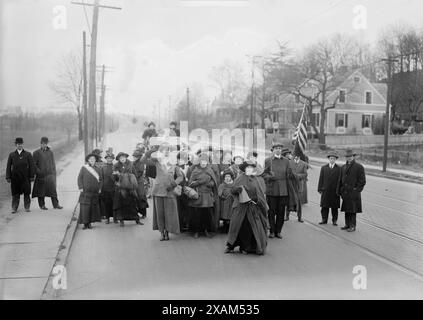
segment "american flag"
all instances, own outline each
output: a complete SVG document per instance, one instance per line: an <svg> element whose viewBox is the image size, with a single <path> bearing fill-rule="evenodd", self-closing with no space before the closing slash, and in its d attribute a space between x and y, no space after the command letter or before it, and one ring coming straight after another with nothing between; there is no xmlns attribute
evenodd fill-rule
<svg viewBox="0 0 423 320"><path fill-rule="evenodd" d="M293 136L294 152L299 154L301 160L305 161L308 159L305 155L305 151L307 143L307 136L306 121L304 115L304 108L302 114L302 115L299 123L295 132Z"/></svg>

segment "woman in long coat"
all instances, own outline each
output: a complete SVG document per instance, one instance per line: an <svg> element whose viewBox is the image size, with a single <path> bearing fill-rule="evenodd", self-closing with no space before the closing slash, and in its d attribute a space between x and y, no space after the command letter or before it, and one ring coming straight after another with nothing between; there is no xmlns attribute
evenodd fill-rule
<svg viewBox="0 0 423 320"><path fill-rule="evenodd" d="M147 214L147 208L149 207L147 199L146 183L145 170L145 164L141 160L145 150L145 148L141 148L134 151L133 155L134 159L133 163L138 184L137 192L138 198L138 211L141 215L141 218L145 219Z"/></svg>
<svg viewBox="0 0 423 320"><path fill-rule="evenodd" d="M136 188L130 189L123 188L121 185L121 180L124 175L134 175L135 179L135 170L133 166L132 162L127 159L129 155L122 152L117 155L116 159L118 162L114 166L114 170L113 174L116 185L115 189L113 205L114 215L114 219L119 220L122 227L124 226L124 220L130 220L135 221L137 225L142 225L137 209L137 195Z"/></svg>
<svg viewBox="0 0 423 320"><path fill-rule="evenodd" d="M211 226L215 225L214 214L214 208L217 195L217 180L213 171L209 163L209 156L206 154L201 154L199 158L199 165L195 166L191 174L188 182L188 186L196 189L199 195L199 199L190 199L188 205L195 210L193 210L191 220L191 228L194 233L194 238L198 238L200 232L204 232L206 236L210 237L208 230L215 229Z"/></svg>
<svg viewBox="0 0 423 320"><path fill-rule="evenodd" d="M264 185L260 182L258 178L254 173L255 163L249 161L244 163L239 167L243 173L236 179L232 188L232 192L235 197L233 207L233 214L231 219L227 243L227 247L224 253L229 253L233 252L234 248L240 246L240 252L245 254L254 253L261 255L265 254L267 243L267 231L269 228L269 224L267 216L268 206L266 201Z"/></svg>
<svg viewBox="0 0 423 320"><path fill-rule="evenodd" d="M228 168L223 174L223 182L219 186L218 190L218 194L220 202L220 219L224 221L226 232L228 231L229 223L231 219L233 210L232 208L234 199L232 194L233 180L233 176L234 178L233 172Z"/></svg>
<svg viewBox="0 0 423 320"><path fill-rule="evenodd" d="M96 222L101 222L100 204L99 195L101 191L101 173L99 168L95 166L97 155L93 154L89 154L86 158L87 164L82 167L78 176L78 187L81 192L79 199L80 208L79 223L84 225L83 229L92 229L91 223Z"/></svg>
<svg viewBox="0 0 423 320"><path fill-rule="evenodd" d="M98 167L98 162L94 165L99 169L101 173L102 187L100 198L101 210L102 216L106 218L106 224L110 224L110 218L113 218L113 203L115 187L115 183L113 175L114 166L113 161L115 157L113 154L109 153L105 155L106 162L102 167ZM116 219L114 219L114 223L118 223Z"/></svg>
<svg viewBox="0 0 423 320"><path fill-rule="evenodd" d="M176 186L183 182L183 173L179 167L169 162L169 148L165 146L160 150L156 147L149 151L144 156L143 161L149 166L154 166L156 169L156 176L154 179L151 192L153 199L153 230L158 230L161 234L160 241L169 241L169 233L178 234L180 233L180 229L178 212L176 195L174 190Z"/></svg>

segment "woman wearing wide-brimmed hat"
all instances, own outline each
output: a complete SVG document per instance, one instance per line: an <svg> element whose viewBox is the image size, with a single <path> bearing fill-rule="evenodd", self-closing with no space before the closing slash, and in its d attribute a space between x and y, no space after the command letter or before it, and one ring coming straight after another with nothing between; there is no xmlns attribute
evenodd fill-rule
<svg viewBox="0 0 423 320"><path fill-rule="evenodd" d="M102 180L101 179L101 172L99 168L95 166L96 161L98 161L98 155L94 154L90 154L85 157L86 164L81 169L78 176L78 187L81 192L79 199L80 211L78 222L84 225L83 229L92 229L91 223L97 222L101 222L100 203L99 195L101 191Z"/></svg>
<svg viewBox="0 0 423 320"><path fill-rule="evenodd" d="M260 183L254 172L257 164L251 161L246 161L240 167L242 173L235 181L231 191L234 196L233 212L230 224L229 231L225 253L229 253L233 252L234 248L240 246L240 252L245 254L250 253L255 253L261 255L265 254L267 243L267 232L269 225L267 214L268 206L266 201L264 185Z"/></svg>
<svg viewBox="0 0 423 320"><path fill-rule="evenodd" d="M199 163L193 170L188 182L188 186L197 190L199 197L198 199L190 199L188 205L193 209L191 223L191 228L194 233L194 237L198 238L200 232L204 232L207 237L211 235L207 232L212 230L215 231L216 219L219 220L219 217L214 215L214 209L217 193L217 180L214 172L209 163L210 159L208 154L200 154L199 159Z"/></svg>
<svg viewBox="0 0 423 320"><path fill-rule="evenodd" d="M116 184L113 204L114 214L114 219L120 221L120 224L123 228L125 220L134 221L139 225L143 225L138 214L137 191L137 186L135 174L135 170L131 161L128 159L129 155L121 151L116 157L117 162L114 166L113 176ZM130 182L123 184L125 180Z"/></svg>

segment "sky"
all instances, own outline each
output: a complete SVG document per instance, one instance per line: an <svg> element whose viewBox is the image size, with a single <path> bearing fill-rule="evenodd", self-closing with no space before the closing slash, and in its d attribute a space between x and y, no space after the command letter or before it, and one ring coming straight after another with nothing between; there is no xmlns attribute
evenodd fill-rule
<svg viewBox="0 0 423 320"><path fill-rule="evenodd" d="M211 68L228 59L240 62L248 72L250 67L247 55L264 54L274 49L277 41L287 41L292 48L297 50L322 38L338 32L356 35L373 44L380 33L387 25L399 22L405 22L419 28L423 27L421 16L423 5L421 0L242 0L219 0L198 0L194 3L190 0L100 0L101 4L122 7L122 10L100 9L97 64L110 66L112 72L106 74L106 84L110 89L107 93L107 110L115 112L132 113L158 116L158 105L168 107L170 95L172 108L185 93L185 87L201 82L207 97L211 100L218 92L209 78ZM27 108L54 108L58 103L48 84L57 77L58 63L68 52L82 52L82 31L91 29L92 7L86 7L86 15L82 6L71 4L71 0L0 0L0 106L23 106ZM367 29L358 31L353 28L353 22L357 15L354 10L359 4L367 9ZM67 14L63 30L56 27L61 8ZM74 0L91 3L95 0Z"/></svg>

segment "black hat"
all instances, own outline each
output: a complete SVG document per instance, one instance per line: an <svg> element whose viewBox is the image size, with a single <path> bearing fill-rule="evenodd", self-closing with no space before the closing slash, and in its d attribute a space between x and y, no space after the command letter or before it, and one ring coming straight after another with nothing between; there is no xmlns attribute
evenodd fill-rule
<svg viewBox="0 0 423 320"><path fill-rule="evenodd" d="M277 139L273 141L272 144L271 151L275 150L274 149L274 148L279 147L283 148L284 144L283 146L283 142L282 139Z"/></svg>
<svg viewBox="0 0 423 320"><path fill-rule="evenodd" d="M347 149L345 153L345 157L356 156L356 153L354 152L352 151L354 150L348 149Z"/></svg>
<svg viewBox="0 0 423 320"><path fill-rule="evenodd" d="M288 148L283 148L285 149L282 149L281 153L283 156L287 154L292 153Z"/></svg>
<svg viewBox="0 0 423 320"><path fill-rule="evenodd" d="M233 180L234 178L234 173L231 169L227 168L229 169L224 170L223 175L222 173L223 178L227 175L229 174Z"/></svg>
<svg viewBox="0 0 423 320"><path fill-rule="evenodd" d="M85 158L85 161L88 162L89 158L94 157L96 158L96 162L99 161L99 157L100 158L97 154L93 153L88 154Z"/></svg>
<svg viewBox="0 0 423 320"><path fill-rule="evenodd" d="M120 160L118 159L122 156L125 156L127 159L129 156L127 153L121 152L117 154L119 155L116 156L116 160Z"/></svg>
<svg viewBox="0 0 423 320"><path fill-rule="evenodd" d="M41 143L46 143L46 145L49 141L50 140L46 137L42 137L41 139Z"/></svg>
<svg viewBox="0 0 423 320"><path fill-rule="evenodd" d="M23 144L24 142L23 138L19 137L18 136L15 140L15 144Z"/></svg>
<svg viewBox="0 0 423 320"><path fill-rule="evenodd" d="M257 166L256 162L248 160L246 161L244 161L239 167L239 169L243 172L245 172L245 169L250 166L254 168Z"/></svg>
<svg viewBox="0 0 423 320"><path fill-rule="evenodd" d="M329 152L327 156L328 158L331 157L339 158L339 156L337 152L336 151L332 151L330 152Z"/></svg>
<svg viewBox="0 0 423 320"><path fill-rule="evenodd" d="M149 128L152 124L153 125L155 126L155 123L154 122L150 122L148 125Z"/></svg>
<svg viewBox="0 0 423 320"><path fill-rule="evenodd" d="M168 124L170 125L174 125L177 126L177 122L176 121L172 121Z"/></svg>
<svg viewBox="0 0 423 320"><path fill-rule="evenodd" d="M110 158L114 159L115 157L115 155L113 153L109 152L107 152L104 158L106 158L104 159Z"/></svg>

